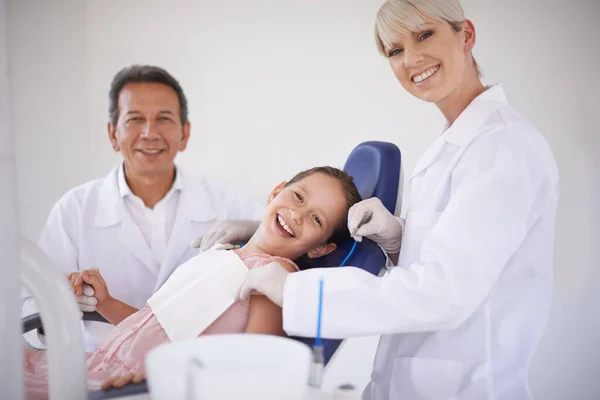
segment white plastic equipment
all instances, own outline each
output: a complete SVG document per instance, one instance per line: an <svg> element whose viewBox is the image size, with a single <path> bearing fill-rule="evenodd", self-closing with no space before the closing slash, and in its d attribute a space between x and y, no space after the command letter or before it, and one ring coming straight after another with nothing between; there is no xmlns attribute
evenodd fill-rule
<svg viewBox="0 0 600 400"><path fill-rule="evenodd" d="M311 358L310 347L291 339L269 335L240 334L202 336L196 339L166 344L151 351L146 358L146 372L151 398L155 400L179 400L198 399L242 400L249 399L272 400L304 400L308 389L308 380Z"/></svg>

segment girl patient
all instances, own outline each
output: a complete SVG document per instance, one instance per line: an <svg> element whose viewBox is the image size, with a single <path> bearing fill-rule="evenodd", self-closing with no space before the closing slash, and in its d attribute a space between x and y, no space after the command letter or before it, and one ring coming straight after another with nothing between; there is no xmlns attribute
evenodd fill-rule
<svg viewBox="0 0 600 400"><path fill-rule="evenodd" d="M362 199L352 179L343 171L330 167L318 167L297 174L288 182L283 182L272 191L268 198L268 206L259 229L246 245L235 251L249 269L277 260L291 272L298 270L298 266L292 261L303 256L315 258L331 253L336 247L336 241L349 235L346 225L347 212L351 206ZM74 283L74 290L80 292L84 281L94 287L98 312L116 325L101 347L93 353L86 353L88 385L90 391L113 386L118 388L129 382L140 382L143 378L144 359L149 350L169 340L148 304L136 313L134 309L115 319L114 313L109 317L105 315L107 306L112 300L100 276L93 271L84 271L81 275L83 279ZM283 335L281 309L264 296L253 296L251 300L236 302L200 334L253 333ZM25 376L27 399L42 399L48 396L47 365L45 352L31 349L25 349Z"/></svg>

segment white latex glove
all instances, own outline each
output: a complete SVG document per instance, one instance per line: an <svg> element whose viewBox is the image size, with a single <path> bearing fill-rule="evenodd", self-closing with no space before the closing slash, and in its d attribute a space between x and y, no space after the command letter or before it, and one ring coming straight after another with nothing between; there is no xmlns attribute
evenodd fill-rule
<svg viewBox="0 0 600 400"><path fill-rule="evenodd" d="M259 227L261 221L245 220L233 220L229 221L223 221L218 223L205 235L203 237L192 240L191 247L196 248L200 248L201 252L208 250L217 243L222 244L230 243L233 244L240 244L249 240Z"/></svg>
<svg viewBox="0 0 600 400"><path fill-rule="evenodd" d="M290 272L289 272L277 262L273 262L263 266L257 267L250 270L247 275L246 280L239 289L237 296L237 300L243 300L248 298L253 290L265 295L274 303L281 307L283 302L283 296L285 280Z"/></svg>
<svg viewBox="0 0 600 400"><path fill-rule="evenodd" d="M97 297L94 297L94 291L93 287L88 284L84 283L83 288L83 294L76 297L79 307L82 312L92 312L96 311L96 307L98 303Z"/></svg>
<svg viewBox="0 0 600 400"><path fill-rule="evenodd" d="M402 227L400 223L385 207L378 198L371 198L360 202L351 207L348 213L348 228L352 236L355 240L360 242L364 236L380 245L388 254L398 253L400 249L402 237Z"/></svg>

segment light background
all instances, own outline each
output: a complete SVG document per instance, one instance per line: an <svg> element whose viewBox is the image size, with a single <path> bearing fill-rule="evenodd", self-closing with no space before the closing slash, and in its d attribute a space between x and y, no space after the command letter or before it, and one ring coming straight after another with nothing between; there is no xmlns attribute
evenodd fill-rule
<svg viewBox="0 0 600 400"><path fill-rule="evenodd" d="M59 1L7 0L8 88L16 157L20 230L25 237L36 240L52 204L69 188L105 174L119 160L110 147L106 133L109 82L120 68L136 62L163 66L179 79L189 99L192 136L188 149L176 161L188 171L235 183L262 201L273 186L302 169L321 164L342 166L351 149L364 140L394 141L402 150L405 177L444 124L436 108L408 96L396 81L385 59L377 54L373 38L374 16L383 0L253 0L151 1L147 0ZM531 387L537 399L593 399L600 393L599 323L599 226L600 189L599 168L600 134L598 124L600 81L600 3L596 0L462 0L466 12L477 28L476 58L483 69L485 84L501 82L512 105L534 124L549 140L560 168L562 187L556 242L556 280L551 320L531 370ZM348 340L330 369L326 386L350 381L362 387L368 380L377 337Z"/></svg>

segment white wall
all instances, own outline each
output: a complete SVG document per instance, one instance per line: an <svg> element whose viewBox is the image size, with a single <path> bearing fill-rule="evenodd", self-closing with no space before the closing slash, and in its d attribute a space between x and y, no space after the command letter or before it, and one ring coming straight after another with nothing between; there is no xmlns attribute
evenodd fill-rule
<svg viewBox="0 0 600 400"><path fill-rule="evenodd" d="M20 349L21 338L20 327L19 293L20 267L17 248L18 233L16 183L15 153L10 121L9 74L7 29L8 22L6 17L7 4L6 0L0 0L0 253L2 257L2 264L0 270L0 389L3 397L20 400L24 397L22 370L14 367L22 364L22 353Z"/></svg>
<svg viewBox="0 0 600 400"><path fill-rule="evenodd" d="M350 150L361 141L374 139L394 142L400 146L407 175L444 123L434 106L423 104L403 92L383 58L378 56L372 39L374 16L383 0L229 1L47 1L13 0L9 11L14 125L16 140L21 229L28 238L35 239L53 202L70 187L105 174L116 161L106 137L109 80L119 68L135 62L157 64L171 71L182 83L190 102L193 137L187 150L177 161L188 170L237 183L262 200L273 185L304 168L320 164L342 165ZM502 81L510 101L546 135L556 155L561 173L563 192L559 211L556 256L556 286L552 318L532 369L532 390L539 399L590 399L600 392L599 312L600 297L594 289L600 284L598 264L600 185L598 177L600 138L596 122L600 84L600 49L598 45L600 4L597 0L560 1L556 0L463 0L464 8L477 26L478 38L475 54L483 69L486 83ZM351 340L333 367L330 385L341 379L366 384L376 338ZM369 362L351 361L361 356Z"/></svg>

